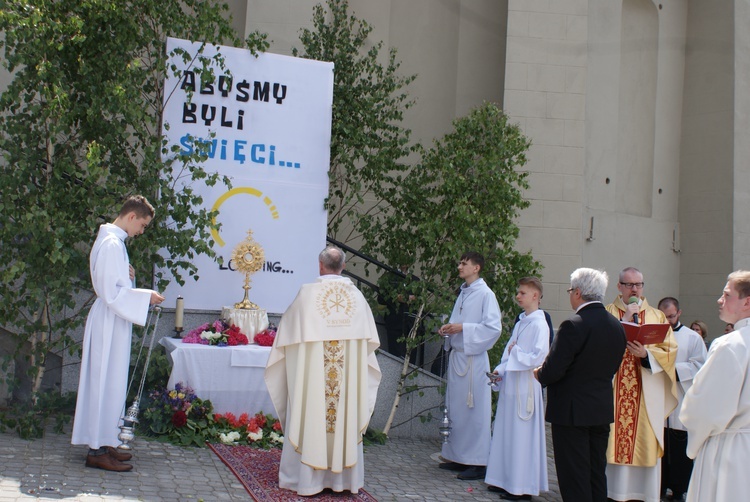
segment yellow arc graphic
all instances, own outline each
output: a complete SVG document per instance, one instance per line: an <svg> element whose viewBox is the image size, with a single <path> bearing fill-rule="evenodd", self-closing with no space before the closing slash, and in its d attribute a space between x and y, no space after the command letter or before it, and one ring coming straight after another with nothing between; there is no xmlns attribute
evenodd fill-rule
<svg viewBox="0 0 750 502"><path fill-rule="evenodd" d="M278 210L271 200L268 196L264 196L262 192L252 187L237 187L228 191L218 198L211 209L211 211L219 211L221 205L234 195L242 194L246 194L261 198L264 203L268 208L273 219L278 219L279 215ZM216 229L212 229L211 234L217 244L221 247L225 246L225 242L221 237ZM216 216L212 220L212 224L216 225Z"/></svg>

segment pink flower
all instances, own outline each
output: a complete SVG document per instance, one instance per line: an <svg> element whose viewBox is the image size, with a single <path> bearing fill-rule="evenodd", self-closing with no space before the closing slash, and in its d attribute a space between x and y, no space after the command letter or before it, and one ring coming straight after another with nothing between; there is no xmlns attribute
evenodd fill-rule
<svg viewBox="0 0 750 502"><path fill-rule="evenodd" d="M208 330L209 328L209 323L205 323L190 331L186 336L186 338L195 335L199 336L202 332Z"/></svg>
<svg viewBox="0 0 750 502"><path fill-rule="evenodd" d="M208 340L203 339L200 337L200 333L195 333L192 330L189 334L184 337L183 338L183 343L204 344L208 344Z"/></svg>

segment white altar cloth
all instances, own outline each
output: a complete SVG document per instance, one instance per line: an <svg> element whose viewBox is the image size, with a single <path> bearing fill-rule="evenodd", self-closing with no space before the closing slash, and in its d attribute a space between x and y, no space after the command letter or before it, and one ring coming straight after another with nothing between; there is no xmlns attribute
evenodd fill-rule
<svg viewBox="0 0 750 502"><path fill-rule="evenodd" d="M245 412L252 415L260 411L277 416L264 381L264 374L271 347L252 345L229 347L220 347L197 344L186 344L180 339L165 337L158 341L166 350L172 365L172 369L168 385L171 390L179 381L192 388L198 397L205 400L211 400L215 413L231 412L237 416Z"/></svg>
<svg viewBox="0 0 750 502"><path fill-rule="evenodd" d="M238 309L226 306L222 308L222 318L239 327L242 333L246 335L250 344L254 343L254 336L269 327L269 323L266 310L260 309Z"/></svg>

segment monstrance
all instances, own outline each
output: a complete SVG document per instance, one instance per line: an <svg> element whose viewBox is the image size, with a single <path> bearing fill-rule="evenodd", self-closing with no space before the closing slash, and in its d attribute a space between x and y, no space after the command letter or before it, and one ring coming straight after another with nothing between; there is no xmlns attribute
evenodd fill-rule
<svg viewBox="0 0 750 502"><path fill-rule="evenodd" d="M248 297L250 286L250 276L262 268L264 261L264 250L252 237L253 231L248 229L247 238L239 243L232 253L232 261L236 270L245 274L244 289L245 290L244 297L242 301L233 305L237 309L260 309L257 305L251 302Z"/></svg>

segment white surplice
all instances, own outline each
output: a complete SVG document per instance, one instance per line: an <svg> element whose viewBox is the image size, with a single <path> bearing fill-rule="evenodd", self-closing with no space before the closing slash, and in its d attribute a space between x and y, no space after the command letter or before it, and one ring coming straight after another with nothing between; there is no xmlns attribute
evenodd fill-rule
<svg viewBox="0 0 750 502"><path fill-rule="evenodd" d="M673 429L685 431L685 427L679 419L679 415L685 395L693 383L693 379L705 362L707 353L705 343L701 336L693 330L683 325L678 329L673 331L678 347L675 365L675 370L678 378L677 387L677 393L678 405L665 422L665 427Z"/></svg>
<svg viewBox="0 0 750 502"><path fill-rule="evenodd" d="M278 416L283 425L284 441L279 472L279 486L307 496L316 494L327 488L337 492L348 490L354 493L364 486L364 469L362 440L374 408L381 376L375 352L380 344L372 312L364 297L349 278L326 274L315 283L303 285L295 299L283 316L266 366L265 381Z"/></svg>
<svg viewBox="0 0 750 502"><path fill-rule="evenodd" d="M113 224L100 225L99 233L90 253L90 271L93 287L97 297L89 312L85 326L77 400L71 444L86 445L94 449L104 446L118 446L119 421L125 410L132 330L132 324L145 325L151 296L151 290L134 288L129 275L129 261L124 241L128 233Z"/></svg>
<svg viewBox="0 0 750 502"><path fill-rule="evenodd" d="M687 496L687 502L732 502L747 499L750 492L750 477L748 473L750 458L750 319L746 318L735 323L736 331L718 338L712 342L706 362L696 376L683 401L680 419L688 431L687 455L695 460Z"/></svg>
<svg viewBox="0 0 750 502"><path fill-rule="evenodd" d="M544 407L541 384L534 378L533 370L543 363L549 351L549 328L542 310L536 310L527 316L524 312L516 324L508 344L511 350L505 349L500 363L495 369L502 380L493 387L499 394L485 483L500 487L513 494L520 495L536 495L549 489L548 484Z"/></svg>
<svg viewBox="0 0 750 502"><path fill-rule="evenodd" d="M442 446L442 458L465 465L486 466L488 458L491 434L491 392L486 374L490 370L487 352L495 343L501 334L501 313L495 295L480 277L469 285L464 283L454 306L449 323L463 323L463 332L446 337L446 349L451 349L446 377L447 383L446 400L452 427L448 443Z"/></svg>

